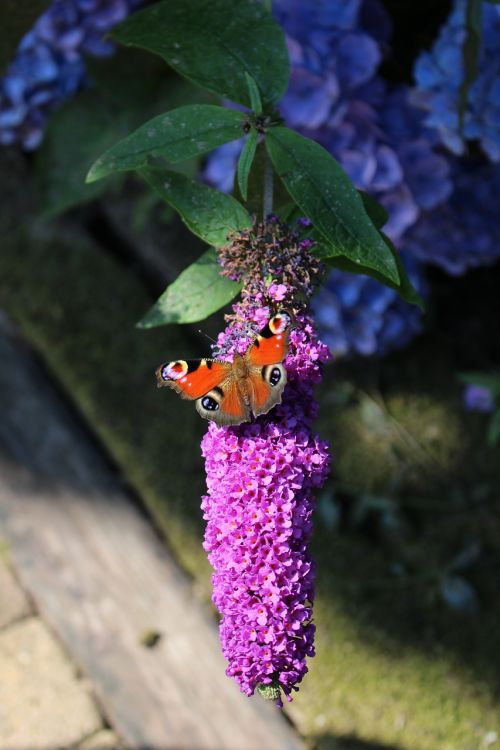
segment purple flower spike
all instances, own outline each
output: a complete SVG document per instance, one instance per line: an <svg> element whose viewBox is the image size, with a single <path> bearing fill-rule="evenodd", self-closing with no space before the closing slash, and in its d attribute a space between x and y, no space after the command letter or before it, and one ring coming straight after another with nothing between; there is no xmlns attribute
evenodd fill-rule
<svg viewBox="0 0 500 750"><path fill-rule="evenodd" d="M307 547L311 534L315 490L324 484L329 468L328 446L311 431L318 407L313 395L313 387L321 379L320 364L329 358L328 350L317 337L310 316L303 310L297 313L285 363L288 379L281 404L257 420L234 427L219 427L212 422L202 441L202 452L206 462L208 492L201 502L207 524L204 545L213 569L213 601L221 614L220 635L223 653L229 663L225 674L235 678L243 692L250 696L256 690L281 705L280 690L289 698L307 671L306 658L314 655L314 625L312 621L312 604L314 596L314 566ZM234 306L229 326L218 340L219 352L228 353L238 348L234 341L243 339L242 349L249 347L251 330L258 329L261 319L269 317L272 298L288 296L282 304L296 310L294 295L308 284L304 271L314 272L317 266L312 258L307 270L308 248L271 219L274 231L265 239L257 233L245 235L254 250L261 247L261 260L266 257L267 241L272 234L273 255L267 255L266 267L261 266L261 278L267 278L267 270L274 278L268 289L263 282L247 273L242 302ZM301 259L295 278L288 262L286 271L279 272L281 250L289 258ZM234 276L237 250L243 243L234 242L225 257Z"/></svg>

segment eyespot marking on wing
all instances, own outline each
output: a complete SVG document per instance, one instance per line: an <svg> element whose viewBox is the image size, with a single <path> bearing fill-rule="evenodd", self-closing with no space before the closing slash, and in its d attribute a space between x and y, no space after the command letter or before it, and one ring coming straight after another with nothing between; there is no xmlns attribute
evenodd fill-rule
<svg viewBox="0 0 500 750"><path fill-rule="evenodd" d="M284 376L284 369L282 366L272 365L268 365L262 368L262 377L270 386L275 387L283 380Z"/></svg>
<svg viewBox="0 0 500 750"><path fill-rule="evenodd" d="M171 380L185 382L186 376L188 372L188 363L182 359L177 361L169 362L162 367L161 374L162 379L166 381Z"/></svg>
<svg viewBox="0 0 500 750"><path fill-rule="evenodd" d="M290 326L291 320L290 316L284 311L280 311L274 316L269 320L268 326L270 330L273 335L277 334L281 334Z"/></svg>
<svg viewBox="0 0 500 750"><path fill-rule="evenodd" d="M286 356L288 349L288 343L292 321L291 315L284 311L280 311L270 319L266 325L257 335L246 356L247 361L252 365L264 365L282 362Z"/></svg>

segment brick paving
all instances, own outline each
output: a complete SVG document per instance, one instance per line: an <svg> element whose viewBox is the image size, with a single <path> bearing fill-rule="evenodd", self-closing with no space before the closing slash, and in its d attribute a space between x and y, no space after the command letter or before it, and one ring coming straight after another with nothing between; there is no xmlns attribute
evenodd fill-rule
<svg viewBox="0 0 500 750"><path fill-rule="evenodd" d="M0 560L0 750L105 750L118 749L120 744L115 734L105 727L105 723L87 682L79 676L77 668L37 613L33 609L9 567Z"/></svg>

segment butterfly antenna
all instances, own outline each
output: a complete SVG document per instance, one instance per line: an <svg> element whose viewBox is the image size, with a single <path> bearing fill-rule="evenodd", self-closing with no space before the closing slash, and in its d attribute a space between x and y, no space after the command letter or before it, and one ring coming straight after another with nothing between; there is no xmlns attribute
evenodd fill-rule
<svg viewBox="0 0 500 750"><path fill-rule="evenodd" d="M215 340L204 331L200 329L198 329L198 333L202 334L204 336L210 340L213 344L217 344L217 341Z"/></svg>

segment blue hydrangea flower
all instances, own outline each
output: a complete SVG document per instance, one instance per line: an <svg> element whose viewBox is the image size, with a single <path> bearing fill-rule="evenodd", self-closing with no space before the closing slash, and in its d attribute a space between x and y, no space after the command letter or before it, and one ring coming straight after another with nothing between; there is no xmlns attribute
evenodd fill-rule
<svg viewBox="0 0 500 750"><path fill-rule="evenodd" d="M328 346L334 357L343 357L356 355L369 356L376 353L384 355L391 350L403 348L422 328L422 312L415 306L407 303L394 291L368 276L349 274L335 269L329 275L326 282L312 301L313 311L321 338ZM404 255L403 259L410 279L421 295L426 295L426 286L422 266L410 256Z"/></svg>
<svg viewBox="0 0 500 750"><path fill-rule="evenodd" d="M275 11L286 32L292 65L289 89L280 104L281 112L287 124L321 143L342 165L357 187L373 194L388 210L390 219L384 230L396 243L417 220L421 210L428 210L447 198L452 188L449 178L447 160L437 152L438 136L424 124L424 114L410 104L408 87L399 86L390 91L376 72L382 57L381 49L390 35L390 22L383 6L373 0L350 2L319 2L306 4L288 0L275 0ZM232 187L234 170L241 145L235 142L218 150L208 159L206 177L211 183L229 191Z"/></svg>
<svg viewBox="0 0 500 750"><path fill-rule="evenodd" d="M373 194L388 210L389 220L384 230L396 243L417 220L422 209L433 207L445 200L452 190L447 160L436 152L436 139L423 123L423 117L411 107L408 101L408 88L400 86L390 93L381 84L364 92L367 100L354 99L345 106L342 120L331 127L322 129L317 138L339 161L357 187Z"/></svg>
<svg viewBox="0 0 500 750"><path fill-rule="evenodd" d="M478 164L474 161L466 162L458 159L454 167L453 178L454 190L448 201L423 214L418 223L405 235L404 248L419 260L439 266L448 273L454 275L461 275L471 268L490 265L500 259L500 224L498 208L498 197L500 193L500 172L497 166L490 164Z"/></svg>
<svg viewBox="0 0 500 750"><path fill-rule="evenodd" d="M416 62L414 71L417 87L413 97L413 102L427 112L426 124L437 130L442 141L453 153L460 155L465 152L464 140L460 134L458 113L459 91L463 78L462 46L466 37L465 22L466 0L455 0L452 12L440 32L438 38L430 51L422 53ZM479 64L479 72L468 93L467 106L464 119L463 134L466 140L478 140L488 158L495 162L500 161L500 6L485 2L482 5L482 28L483 34Z"/></svg>
<svg viewBox="0 0 500 750"><path fill-rule="evenodd" d="M275 13L286 31L292 66L290 86L279 107L286 123L319 142L339 161L357 187L373 194L388 210L389 220L383 230L400 246L404 246L404 234L416 223L421 213L433 209L447 199L452 190L448 161L439 151L439 137L424 124L425 114L411 105L408 87L400 86L389 88L376 73L391 32L390 19L381 4L372 0L303 3L298 0L274 0ZM395 292L366 277L356 277L336 271L331 274L326 290L318 295L316 311L321 321L323 313L330 322L329 333L326 326L322 331L335 353L345 354L371 354L404 345L420 329L421 315L418 309L399 300ZM232 190L234 172L241 145L236 141L219 149L208 159L205 177L223 190ZM421 269L415 261L410 261L412 273L421 281Z"/></svg>
<svg viewBox="0 0 500 750"><path fill-rule="evenodd" d="M490 413L494 410L495 404L495 400L494 395L491 389L484 385L474 384L467 384L464 389L463 394L463 399L466 409L470 411L476 411L484 413Z"/></svg>
<svg viewBox="0 0 500 750"><path fill-rule="evenodd" d="M289 124L295 127L317 128L328 123L333 109L346 98L352 97L355 91L373 78L382 57L378 41L362 27L363 8L369 6L378 11L366 15L366 24L382 36L387 33L388 17L378 0L324 0L313 3L304 3L300 0L275 0L274 11L278 20L286 31L291 61L291 78L289 88L280 105L282 113Z"/></svg>
<svg viewBox="0 0 500 750"><path fill-rule="evenodd" d="M22 39L14 59L0 82L0 144L7 145L19 142L26 150L34 150L40 144L48 114L61 102L72 95L85 81L84 55L104 56L113 53L114 46L102 36L114 25L120 21L141 4L142 0L54 0L51 6L42 14L33 27Z"/></svg>

